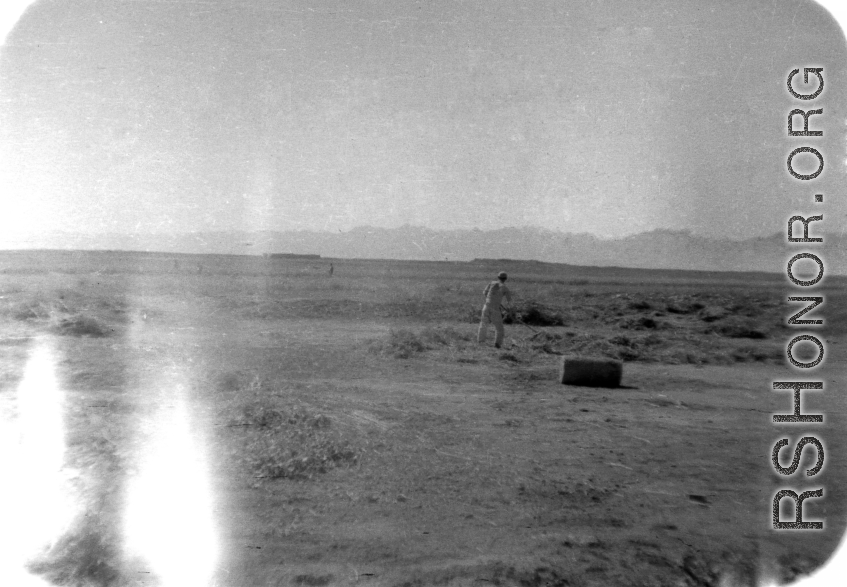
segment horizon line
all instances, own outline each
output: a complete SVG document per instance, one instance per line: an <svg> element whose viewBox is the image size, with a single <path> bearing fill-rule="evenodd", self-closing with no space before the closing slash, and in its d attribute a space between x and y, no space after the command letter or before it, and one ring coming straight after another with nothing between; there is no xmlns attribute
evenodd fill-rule
<svg viewBox="0 0 847 587"><path fill-rule="evenodd" d="M275 262L284 261L315 262L358 261L404 263L441 263L454 264L519 263L552 265L585 269L673 272L708 274L755 274L765 276L782 275L782 271L727 269L696 269L672 267L659 268L618 265L581 265L569 263L531 259L505 258L476 258L467 260L457 259L405 259L378 257L333 257L303 253L228 253L184 252L149 250L121 249L56 249L52 248L8 249L0 248L0 255L11 254L56 253L125 254L163 256L224 257L238 257ZM846 278L845 274L830 274L828 278ZM0 270L1 275L6 270Z"/></svg>

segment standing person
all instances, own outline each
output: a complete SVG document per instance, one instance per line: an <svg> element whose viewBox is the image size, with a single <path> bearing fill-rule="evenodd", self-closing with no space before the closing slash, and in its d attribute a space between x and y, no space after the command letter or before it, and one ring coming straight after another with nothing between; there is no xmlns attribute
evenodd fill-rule
<svg viewBox="0 0 847 587"><path fill-rule="evenodd" d="M333 263L330 264L329 272L328 272L330 277L333 275L334 269Z"/></svg>
<svg viewBox="0 0 847 587"><path fill-rule="evenodd" d="M481 320L478 332L478 343L484 343L487 335L487 323L491 322L494 326L496 332L495 341L495 347L500 348L503 342L504 336L504 331L503 320L500 308L503 297L507 302L511 302L511 293L505 285L507 279L507 275L504 271L498 274L498 280L492 282L488 284L483 293L485 297L485 303L482 311Z"/></svg>

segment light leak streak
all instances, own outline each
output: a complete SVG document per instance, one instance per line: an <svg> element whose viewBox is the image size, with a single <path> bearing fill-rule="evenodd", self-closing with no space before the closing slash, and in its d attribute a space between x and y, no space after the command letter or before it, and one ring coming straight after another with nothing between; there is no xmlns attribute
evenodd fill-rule
<svg viewBox="0 0 847 587"><path fill-rule="evenodd" d="M24 570L26 563L50 547L67 529L74 517L76 508L64 482L63 468L65 452L64 395L55 373L56 360L52 345L47 338L36 341L25 367L23 377L17 389L15 405L0 404L0 469L3 473L0 485L0 585L41 586L50 584Z"/></svg>
<svg viewBox="0 0 847 587"><path fill-rule="evenodd" d="M177 386L172 397L162 399L172 404L161 407L154 421L149 444L140 464L138 474L129 481L125 522L126 550L144 559L150 566L150 571L160 579L162 587L209 587L218 559L217 535L212 513L214 507L206 462L196 435L192 435L186 398L181 386Z"/></svg>
<svg viewBox="0 0 847 587"><path fill-rule="evenodd" d="M2 7L0 7L0 45L4 44L9 33L17 23L20 18L29 6L34 3L34 0L4 0Z"/></svg>

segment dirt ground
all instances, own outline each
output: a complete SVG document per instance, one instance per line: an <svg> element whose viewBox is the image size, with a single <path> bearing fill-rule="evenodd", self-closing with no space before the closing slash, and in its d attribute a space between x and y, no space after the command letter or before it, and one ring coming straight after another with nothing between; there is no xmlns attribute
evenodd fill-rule
<svg viewBox="0 0 847 587"><path fill-rule="evenodd" d="M24 565L46 585L377 585L381 586L744 585L787 582L820 566L837 546L845 527L845 399L837 388L845 373L840 295L842 280L830 278L824 307L826 360L812 375L785 366L784 345L798 332L785 326L791 292L781 276L583 268L532 263L424 263L334 260L335 274L327 275L328 261L99 253L3 253L0 262L0 417L10 426L22 418L20 389L34 348L49 348L63 397L64 439L62 486L74 501L73 519ZM482 287L505 266L518 310L558 325L507 325L505 349L475 343ZM563 355L603 356L624 359L623 387L615 389L562 386L556 378ZM825 521L824 531L775 531L771 527L771 502L778 489L819 489L826 495L805 502L804 519ZM825 442L826 466L814 479L801 473L814 465L814 451L806 448L794 477L779 477L771 465L772 446L782 437L794 442L811 433ZM825 424L779 427L770 415L791 412L791 392L773 392L772 381L825 380L825 391L804 394L804 411L824 412ZM0 515L36 506L6 503Z"/></svg>

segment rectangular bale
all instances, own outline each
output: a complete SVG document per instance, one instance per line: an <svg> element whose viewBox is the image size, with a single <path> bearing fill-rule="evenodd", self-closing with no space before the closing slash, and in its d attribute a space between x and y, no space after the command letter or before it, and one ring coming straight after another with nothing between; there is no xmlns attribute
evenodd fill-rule
<svg viewBox="0 0 847 587"><path fill-rule="evenodd" d="M603 358L563 357L560 375L561 384L594 387L615 388L620 386L622 375L623 365L621 361Z"/></svg>

